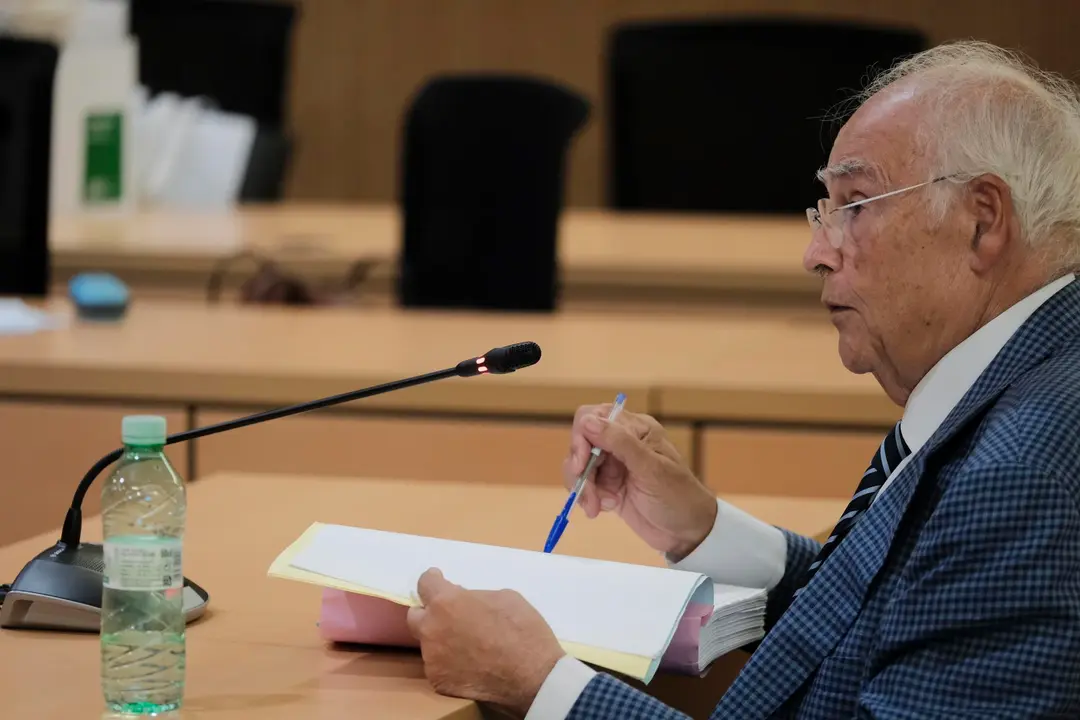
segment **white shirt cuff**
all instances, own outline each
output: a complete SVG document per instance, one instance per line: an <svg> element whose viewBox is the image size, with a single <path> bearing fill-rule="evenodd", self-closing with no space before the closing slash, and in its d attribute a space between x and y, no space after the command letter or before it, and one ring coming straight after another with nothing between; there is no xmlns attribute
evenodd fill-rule
<svg viewBox="0 0 1080 720"><path fill-rule="evenodd" d="M787 540L781 531L738 508L718 499L718 510L713 529L703 542L682 561L672 564L673 568L704 574L717 583L753 588L773 589L782 579L786 571Z"/></svg>
<svg viewBox="0 0 1080 720"><path fill-rule="evenodd" d="M558 661L545 680L524 720L564 720L570 713L582 692L597 673L588 666L569 655L565 655Z"/></svg>

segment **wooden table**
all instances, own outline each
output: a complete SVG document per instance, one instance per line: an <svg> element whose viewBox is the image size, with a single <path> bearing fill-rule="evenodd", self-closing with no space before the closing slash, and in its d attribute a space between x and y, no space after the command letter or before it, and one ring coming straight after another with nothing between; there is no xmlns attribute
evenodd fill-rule
<svg viewBox="0 0 1080 720"><path fill-rule="evenodd" d="M212 594L208 613L188 630L188 673L184 718L213 720L321 718L420 720L471 720L481 715L474 703L438 696L429 688L416 652L342 650L321 641L316 630L320 591L313 586L270 579L265 575L272 560L314 520L533 549L548 530L552 513L566 495L559 488L266 475L220 475L190 484L184 572ZM56 720L100 717L98 636L0 630L0 654L10 659L0 676L0 696L4 699L5 717ZM595 521L578 523L561 543L567 554L656 565L661 559L614 517L605 516ZM727 499L770 522L811 534L831 526L844 506L843 500L812 500L732 496ZM0 549L0 580L9 581L32 555L55 542L56 530ZM727 677L716 671L708 682L694 681L684 702L707 702L722 693ZM94 516L85 520L84 539L100 541L100 520ZM659 678L651 688L664 698L665 679ZM674 678L675 685L684 693L691 678ZM64 679L62 692L57 692L57 676Z"/></svg>
<svg viewBox="0 0 1080 720"><path fill-rule="evenodd" d="M318 205L292 204L246 208L221 214L187 214L165 211L143 212L122 220L65 215L52 220L51 239L55 279L63 284L75 272L93 270L116 272L139 293L204 298L209 276L221 261L245 250L276 258L288 269L320 285L340 281L353 261L369 260L375 268L364 288L365 299L376 304L391 303L401 229L398 208L390 205ZM562 306L573 309L596 308L640 310L676 307L688 311L735 302L753 306L816 306L820 292L819 282L802 269L801 258L810 237L804 218L633 214L571 209L560 218L559 255L564 290ZM237 272L251 273L252 263L238 263Z"/></svg>
<svg viewBox="0 0 1080 720"><path fill-rule="evenodd" d="M565 417L581 404L610 401L619 390L629 395L629 408L679 420L756 423L825 423L888 427L898 414L871 376L850 374L838 360L836 333L823 312L808 317L787 315L638 318L591 313L548 315L420 311L214 306L178 301L139 301L119 323L79 322L66 301L57 299L43 305L66 320L65 328L26 336L0 337L0 393L158 402L264 404L295 402L446 367L500 345L529 340L539 343L544 354L538 365L510 375L450 380L367 399L355 409L509 417ZM707 403L692 396L708 392Z"/></svg>
<svg viewBox="0 0 1080 720"><path fill-rule="evenodd" d="M280 420L175 447L169 452L186 478L224 471L283 472L465 480L493 484L546 485L558 480L568 444L570 419L578 405L611 401L619 391L627 393L629 409L659 416L687 463L716 491L830 498L849 493L898 412L870 377L849 374L837 360L835 332L825 319L797 321L784 317L635 318L584 313L537 317L387 310L252 308L143 300L134 304L123 323L106 324L72 321L68 328L35 335L0 337L0 454L7 458L0 482L0 544L49 528L87 467L118 442L120 417L132 413L165 414L172 432L236 417L257 409L298 402L446 367L506 343L533 339L544 349L540 364L510 375L447 380L301 417ZM57 300L48 306L70 317L70 308Z"/></svg>

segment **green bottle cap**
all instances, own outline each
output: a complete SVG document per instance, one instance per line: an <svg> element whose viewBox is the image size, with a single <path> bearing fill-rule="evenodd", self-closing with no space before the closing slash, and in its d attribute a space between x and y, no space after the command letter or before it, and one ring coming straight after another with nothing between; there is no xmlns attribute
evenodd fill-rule
<svg viewBox="0 0 1080 720"><path fill-rule="evenodd" d="M141 446L164 445L166 437L166 421L164 417L148 415L137 415L133 416L125 416L122 421L122 444Z"/></svg>

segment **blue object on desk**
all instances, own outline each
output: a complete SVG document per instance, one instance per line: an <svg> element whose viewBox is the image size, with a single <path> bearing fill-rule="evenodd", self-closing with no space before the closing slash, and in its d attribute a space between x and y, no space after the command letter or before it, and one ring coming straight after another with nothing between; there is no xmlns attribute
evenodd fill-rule
<svg viewBox="0 0 1080 720"><path fill-rule="evenodd" d="M79 317L86 319L103 320L117 320L125 315L130 299L128 287L117 277L109 273L80 273L72 278L68 283L69 296L77 310Z"/></svg>

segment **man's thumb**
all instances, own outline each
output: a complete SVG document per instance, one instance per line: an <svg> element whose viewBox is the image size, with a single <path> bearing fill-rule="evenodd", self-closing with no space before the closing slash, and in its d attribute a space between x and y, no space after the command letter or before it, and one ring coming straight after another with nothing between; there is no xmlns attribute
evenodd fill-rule
<svg viewBox="0 0 1080 720"><path fill-rule="evenodd" d="M445 579L440 570L436 568L431 568L423 573L420 577L417 584L417 595L421 605L426 605L432 601L435 597L449 588L455 587L452 583Z"/></svg>

